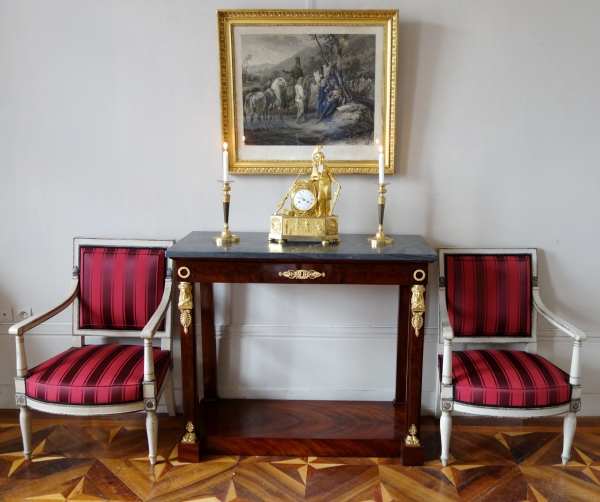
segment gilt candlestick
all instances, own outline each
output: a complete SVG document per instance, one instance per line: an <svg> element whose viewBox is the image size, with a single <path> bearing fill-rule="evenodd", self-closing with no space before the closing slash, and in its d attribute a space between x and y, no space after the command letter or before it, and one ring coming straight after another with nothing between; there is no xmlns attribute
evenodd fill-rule
<svg viewBox="0 0 600 502"><path fill-rule="evenodd" d="M379 245L389 245L394 243L394 239L386 236L383 230L384 213L385 207L386 198L384 194L386 193L386 186L390 183L378 183L379 187L378 191L379 195L378 200L378 209L379 223L377 233L372 237L368 237L368 241L373 247L377 247Z"/></svg>
<svg viewBox="0 0 600 502"><path fill-rule="evenodd" d="M234 181L222 180L218 180L222 184L223 198L222 196L223 203L224 225L223 230L221 234L213 237L213 241L218 245L230 244L239 242L240 238L237 236L232 234L229 229L229 221L230 197L229 192L231 189L230 185Z"/></svg>

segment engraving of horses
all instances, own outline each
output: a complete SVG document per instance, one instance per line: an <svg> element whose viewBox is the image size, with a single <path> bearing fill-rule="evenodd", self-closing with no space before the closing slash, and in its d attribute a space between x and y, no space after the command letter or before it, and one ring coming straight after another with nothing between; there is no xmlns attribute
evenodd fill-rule
<svg viewBox="0 0 600 502"><path fill-rule="evenodd" d="M266 119L267 103L267 99L264 93L259 91L254 92L247 93L244 103L244 118L247 122L249 116L249 125L252 127L255 115L260 123L260 128L264 130L269 129L268 124L262 119Z"/></svg>
<svg viewBox="0 0 600 502"><path fill-rule="evenodd" d="M267 109L271 111L271 119L272 121L273 112L276 111L282 124L285 126L285 122L282 113L288 109L290 99L288 91L289 85L284 78L280 76L275 78L272 83L269 90L266 91L267 99L270 104Z"/></svg>

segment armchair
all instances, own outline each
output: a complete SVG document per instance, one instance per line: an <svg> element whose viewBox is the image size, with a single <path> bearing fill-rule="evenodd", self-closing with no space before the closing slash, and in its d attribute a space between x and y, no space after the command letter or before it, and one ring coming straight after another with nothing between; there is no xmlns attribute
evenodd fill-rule
<svg viewBox="0 0 600 502"><path fill-rule="evenodd" d="M156 414L157 405L164 390L169 415L175 415L173 395L171 322L171 261L165 257L165 252L175 241L97 239L75 238L74 243L74 266L70 289L65 299L56 306L11 327L8 333L16 335L16 403L20 408L20 421L25 459L30 459L32 449L30 408L50 413L84 416L145 411L150 463L156 464L158 425ZM73 303L72 347L31 369L27 367L24 340L25 333L64 310ZM106 343L85 345L87 336L101 337ZM142 344L121 344L122 339L139 339ZM160 339L160 347L153 347L153 339Z"/></svg>
<svg viewBox="0 0 600 502"><path fill-rule="evenodd" d="M441 461L444 466L448 463L453 410L476 415L504 417L540 417L565 413L562 464L567 465L576 426L576 414L581 407L580 364L581 346L587 335L547 310L539 296L536 249L461 249L441 248L439 252L440 273L439 288L439 343L443 345L443 352L438 361L441 379L440 404ZM537 353L537 313L573 339L572 361L569 375ZM500 349L453 350L453 343L489 344L516 343L526 343L526 351Z"/></svg>

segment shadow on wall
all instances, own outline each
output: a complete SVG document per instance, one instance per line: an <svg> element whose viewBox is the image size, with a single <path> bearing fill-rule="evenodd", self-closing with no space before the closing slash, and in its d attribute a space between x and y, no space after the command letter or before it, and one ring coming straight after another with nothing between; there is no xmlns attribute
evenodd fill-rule
<svg viewBox="0 0 600 502"><path fill-rule="evenodd" d="M433 90L438 80L437 75L439 56L442 44L443 27L439 25L429 23L409 22L401 22L399 28L398 57L398 81L396 127L397 134L396 145L397 162L396 171L399 176L409 178L409 156L412 176L423 175L427 185L430 185L430 170L424 168L424 143L432 101ZM425 219L426 225L420 233L429 238L432 215L432 200L425 200L420 207L427 212ZM414 117L415 104L418 104L419 118ZM423 40L427 40L427 47L423 46ZM417 90L417 80L420 85Z"/></svg>

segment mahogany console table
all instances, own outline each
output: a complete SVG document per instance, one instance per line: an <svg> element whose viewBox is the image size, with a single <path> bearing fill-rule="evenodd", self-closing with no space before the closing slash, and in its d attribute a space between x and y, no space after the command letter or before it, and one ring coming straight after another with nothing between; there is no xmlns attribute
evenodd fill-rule
<svg viewBox="0 0 600 502"><path fill-rule="evenodd" d="M214 245L212 232L192 232L169 249L166 255L174 261L174 275L179 282L179 291L184 419L193 424L198 439L188 435L179 444L179 460L198 461L202 454L310 456L353 456L384 457L402 456L404 465L423 465L424 448L419 444L425 297L429 262L437 261L437 254L421 236L394 236L394 244L375 248L368 243L366 235L343 235L339 244L304 243L290 242L283 244L268 243L267 233L240 233L241 242L227 246ZM220 400L218 396L216 344L214 320L213 283L342 284L395 285L399 287L395 400L391 402L254 400ZM204 397L199 403L198 396L193 288L195 282L200 283L200 306Z"/></svg>

